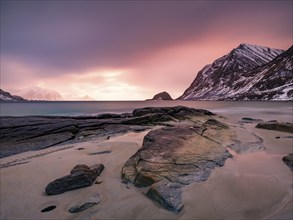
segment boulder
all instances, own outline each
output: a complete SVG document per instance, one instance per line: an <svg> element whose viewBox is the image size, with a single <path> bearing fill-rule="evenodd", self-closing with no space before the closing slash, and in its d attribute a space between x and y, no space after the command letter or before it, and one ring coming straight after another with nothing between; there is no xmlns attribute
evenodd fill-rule
<svg viewBox="0 0 293 220"><path fill-rule="evenodd" d="M192 127L185 126L171 127L165 127L150 131L144 138L142 146L134 155L130 157L123 167L121 173L123 181L132 183L137 187L150 187L146 195L157 202L166 209L177 213L182 209L183 205L181 201L181 187L188 184L207 180L211 173L212 169L219 166L223 166L226 160L233 156L227 151L226 147L235 143L233 132L229 128L229 126L213 119Z"/></svg>
<svg viewBox="0 0 293 220"><path fill-rule="evenodd" d="M90 186L94 183L96 179L104 169L104 165L102 164L98 164L91 167L91 168L83 164L79 165L77 165L71 170L69 175L59 178L48 184L45 189L47 195L54 195L64 193L64 192L89 186Z"/></svg>
<svg viewBox="0 0 293 220"><path fill-rule="evenodd" d="M293 133L293 123L285 122L278 122L274 120L275 121L261 122L256 125L256 128L260 128L270 130L275 130L284 132Z"/></svg>

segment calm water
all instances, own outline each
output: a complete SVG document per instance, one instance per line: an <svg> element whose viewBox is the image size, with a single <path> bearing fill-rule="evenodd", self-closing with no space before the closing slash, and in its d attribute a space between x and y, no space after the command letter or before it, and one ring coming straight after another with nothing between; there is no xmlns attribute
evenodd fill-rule
<svg viewBox="0 0 293 220"><path fill-rule="evenodd" d="M18 116L41 115L75 116L80 115L95 115L106 112L111 113L118 113L131 112L134 108L161 106L174 106L181 105L196 108L203 108L219 114L227 115L231 116L240 114L244 117L256 117L260 115L267 117L262 119L279 119L293 122L292 116L293 108L293 102L264 102L242 101L237 102L227 101L89 101L87 102L18 102L0 103L0 116Z"/></svg>

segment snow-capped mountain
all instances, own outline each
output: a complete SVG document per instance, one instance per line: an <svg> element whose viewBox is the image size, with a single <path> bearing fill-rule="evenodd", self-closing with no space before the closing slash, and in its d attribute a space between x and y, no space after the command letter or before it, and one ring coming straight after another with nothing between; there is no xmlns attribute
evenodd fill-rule
<svg viewBox="0 0 293 220"><path fill-rule="evenodd" d="M278 56L270 62L262 66L252 70L250 74L255 76L250 82L238 90L237 94L226 97L231 100L293 100L293 45L288 50Z"/></svg>
<svg viewBox="0 0 293 220"><path fill-rule="evenodd" d="M177 99L186 100L252 100L266 100L270 99L279 100L287 100L287 94L293 86L289 84L292 77L292 50L290 53L290 49L284 53L283 50L247 44L241 44L226 55L218 59L211 64L207 65L203 69L199 71L195 79L187 90ZM259 95L260 90L262 94L270 92L266 90L271 90L275 94L278 89L278 95ZM267 80L269 82L263 82ZM284 88L284 94L282 92Z"/></svg>
<svg viewBox="0 0 293 220"><path fill-rule="evenodd" d="M0 90L0 101L26 101L26 100L19 96L12 95L8 92L4 91L1 89Z"/></svg>
<svg viewBox="0 0 293 220"><path fill-rule="evenodd" d="M39 87L30 87L28 88L15 90L11 90L11 92L28 100L38 100L55 101L62 100L62 96L57 92L53 90L46 89Z"/></svg>

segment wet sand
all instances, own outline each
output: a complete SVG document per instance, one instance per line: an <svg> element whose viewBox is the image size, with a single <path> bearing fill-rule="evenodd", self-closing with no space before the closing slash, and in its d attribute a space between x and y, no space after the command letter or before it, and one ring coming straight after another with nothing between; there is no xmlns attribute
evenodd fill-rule
<svg viewBox="0 0 293 220"><path fill-rule="evenodd" d="M143 195L143 190L122 183L120 175L121 169L126 160L140 148L144 136L148 131L137 133L130 133L107 140L103 139L96 139L86 142L61 146L63 150L56 151L56 147L40 151L28 152L1 159L1 166L10 162L10 167L0 168L1 180L1 219L119 219L245 219L293 219L293 185L292 172L282 161L283 156L293 152L293 138L282 138L293 134L283 132L271 131L254 128L255 124L244 124L242 128L254 133L263 140L265 150L238 154L232 151L233 158L227 160L224 167L216 168L208 180L204 182L190 184L183 188L183 197L184 208L178 215L165 210ZM93 165L102 162L105 166L105 170L97 179L103 183L53 196L47 196L44 191L47 184L53 180L65 175L77 164ZM68 212L69 208L84 198L87 198L98 192L102 198L101 203L82 212L73 214ZM226 122L237 127L242 126L236 122L245 116L232 115L231 117L227 116ZM50 205L56 205L57 209L42 214L41 210ZM87 155L91 153L108 150L112 152L107 154ZM253 118L261 118L260 114ZM77 148L86 148L81 151ZM281 139L275 139L278 135Z"/></svg>

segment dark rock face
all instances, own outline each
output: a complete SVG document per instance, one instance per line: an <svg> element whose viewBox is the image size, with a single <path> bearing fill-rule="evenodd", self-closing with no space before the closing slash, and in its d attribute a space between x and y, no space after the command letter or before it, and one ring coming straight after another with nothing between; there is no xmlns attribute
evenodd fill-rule
<svg viewBox="0 0 293 220"><path fill-rule="evenodd" d="M165 91L160 93L159 93L154 96L151 100L173 100L171 96L166 92Z"/></svg>
<svg viewBox="0 0 293 220"><path fill-rule="evenodd" d="M267 122L261 122L256 125L256 128L260 128L270 130L274 130L286 132L291 133L293 133L293 124L288 122L284 123L275 121L271 121Z"/></svg>
<svg viewBox="0 0 293 220"><path fill-rule="evenodd" d="M210 119L205 122L192 127L188 126L172 127L164 127L160 129L150 131L144 138L143 145L124 165L122 169L122 178L124 182L131 182L137 187L150 187L146 195L157 202L166 209L171 211L178 212L182 209L183 205L181 201L181 187L188 184L207 180L211 172L215 167L224 165L226 159L233 156L227 151L226 147L231 145L235 142L233 133L228 126L214 119Z"/></svg>
<svg viewBox="0 0 293 220"><path fill-rule="evenodd" d="M283 157L282 159L285 164L293 171L293 154L289 154L289 155Z"/></svg>
<svg viewBox="0 0 293 220"><path fill-rule="evenodd" d="M85 187L90 186L94 183L96 179L100 174L103 170L104 168L103 164L98 164L90 168L88 166L84 165L77 165L71 170L69 175L62 177L51 182L46 186L45 190L48 196L49 195L55 195L63 193L67 191L68 191Z"/></svg>

